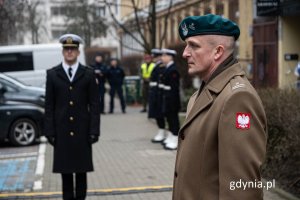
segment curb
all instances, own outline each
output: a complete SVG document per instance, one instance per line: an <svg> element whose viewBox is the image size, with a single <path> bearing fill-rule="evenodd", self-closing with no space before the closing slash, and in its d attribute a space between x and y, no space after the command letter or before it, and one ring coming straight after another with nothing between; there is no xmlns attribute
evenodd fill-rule
<svg viewBox="0 0 300 200"><path fill-rule="evenodd" d="M130 194L144 193L163 192L168 192L172 191L172 186L148 186L144 187L137 187L123 188L103 189L92 189L87 191L87 196L106 196ZM0 194L0 199L10 200L23 199L44 199L57 198L61 198L62 194L63 193L56 191L58 192L43 192L13 193Z"/></svg>

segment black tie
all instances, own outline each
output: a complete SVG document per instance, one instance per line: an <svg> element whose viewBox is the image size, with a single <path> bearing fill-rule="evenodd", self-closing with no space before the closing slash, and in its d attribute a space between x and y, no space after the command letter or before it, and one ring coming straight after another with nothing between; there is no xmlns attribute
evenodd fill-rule
<svg viewBox="0 0 300 200"><path fill-rule="evenodd" d="M72 68L70 66L68 70L68 74L71 80L72 77Z"/></svg>

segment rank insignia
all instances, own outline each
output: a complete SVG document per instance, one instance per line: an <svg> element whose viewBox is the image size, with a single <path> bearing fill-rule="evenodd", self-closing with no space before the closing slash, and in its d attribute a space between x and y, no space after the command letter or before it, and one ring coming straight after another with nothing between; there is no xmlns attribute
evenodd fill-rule
<svg viewBox="0 0 300 200"><path fill-rule="evenodd" d="M236 128L239 129L250 129L250 122L251 114L249 113L244 113L238 112L240 113L236 113Z"/></svg>

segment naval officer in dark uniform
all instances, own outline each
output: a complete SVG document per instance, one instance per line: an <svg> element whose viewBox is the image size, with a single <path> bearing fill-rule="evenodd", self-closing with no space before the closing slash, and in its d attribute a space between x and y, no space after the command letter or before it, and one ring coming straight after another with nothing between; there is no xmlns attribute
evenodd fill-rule
<svg viewBox="0 0 300 200"><path fill-rule="evenodd" d="M165 71L164 71L162 84L163 90L163 94L162 111L164 114L167 121L169 130L170 132L167 137L164 141L165 149L172 150L176 150L178 143L178 134L180 126L179 119L178 115L181 107L180 98L180 75L174 62L174 58L177 54L175 50L167 49L162 49L162 56L161 58L162 62L166 67Z"/></svg>
<svg viewBox="0 0 300 200"><path fill-rule="evenodd" d="M95 74L92 69L79 63L77 59L80 53L78 48L82 40L79 36L72 34L64 34L59 40L62 44L63 48L62 52L64 59L61 64L56 66L51 69L47 70L46 89L45 116L45 134L49 142L54 146L54 152L53 173L61 173L62 177L63 200L82 200L86 198L87 184L87 172L93 171L92 152L92 144L98 141L100 131L99 92Z"/></svg>
<svg viewBox="0 0 300 200"><path fill-rule="evenodd" d="M155 66L152 72L150 77L149 88L149 98L148 100L149 104L148 117L150 118L154 118L156 121L158 127L158 131L156 135L153 137L152 142L163 142L165 139L167 134L167 130L165 130L165 119L162 110L163 87L160 86L162 86L163 76L165 69L166 69L161 60L161 57L162 53L161 49L152 49L151 52Z"/></svg>

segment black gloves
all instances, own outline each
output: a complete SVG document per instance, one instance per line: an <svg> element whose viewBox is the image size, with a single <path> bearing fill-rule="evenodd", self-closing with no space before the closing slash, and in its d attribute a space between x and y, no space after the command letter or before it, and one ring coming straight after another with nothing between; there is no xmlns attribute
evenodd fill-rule
<svg viewBox="0 0 300 200"><path fill-rule="evenodd" d="M55 146L55 137L53 136L46 136L48 140L49 143L53 146Z"/></svg>
<svg viewBox="0 0 300 200"><path fill-rule="evenodd" d="M89 135L89 136L88 140L90 144L96 143L98 141L99 137L96 135ZM55 146L56 140L54 136L46 136L46 139L47 137L49 143L53 146Z"/></svg>
<svg viewBox="0 0 300 200"><path fill-rule="evenodd" d="M96 135L89 135L89 143L92 144L97 142L99 137Z"/></svg>

